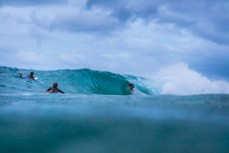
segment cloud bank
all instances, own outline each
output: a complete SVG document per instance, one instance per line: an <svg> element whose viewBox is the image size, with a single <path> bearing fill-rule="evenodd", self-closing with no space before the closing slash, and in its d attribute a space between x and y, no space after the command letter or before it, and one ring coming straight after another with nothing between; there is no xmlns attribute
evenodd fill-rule
<svg viewBox="0 0 229 153"><path fill-rule="evenodd" d="M229 40L229 29L227 25L229 18L225 12L229 12L229 2L223 0L217 1L210 0L194 1L188 2L184 0L179 0L175 3L171 1L165 0L159 1L135 0L131 1L127 0L112 0L108 1L102 0L78 0L80 1L68 0L47 1L41 0L34 1L26 0L0 0L0 65L24 68L42 69L58 69L69 68L73 69L84 68L88 68L149 77L157 73L161 68L181 62L190 66L190 68L210 78L228 79L229 71L227 68L229 65L229 48L228 44Z"/></svg>

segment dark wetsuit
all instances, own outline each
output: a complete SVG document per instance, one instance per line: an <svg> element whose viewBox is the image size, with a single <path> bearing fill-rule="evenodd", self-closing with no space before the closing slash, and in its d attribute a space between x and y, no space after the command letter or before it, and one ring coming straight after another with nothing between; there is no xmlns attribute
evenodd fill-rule
<svg viewBox="0 0 229 153"><path fill-rule="evenodd" d="M57 88L49 87L51 88L47 89L47 92L50 92L51 90L51 93L57 93L59 92L63 94L65 93L61 90Z"/></svg>
<svg viewBox="0 0 229 153"><path fill-rule="evenodd" d="M22 76L22 73L19 73L20 77L23 79L30 79L35 80L34 76L29 75L25 77Z"/></svg>
<svg viewBox="0 0 229 153"><path fill-rule="evenodd" d="M29 78L33 80L35 80L35 78L33 76L29 75L26 77Z"/></svg>

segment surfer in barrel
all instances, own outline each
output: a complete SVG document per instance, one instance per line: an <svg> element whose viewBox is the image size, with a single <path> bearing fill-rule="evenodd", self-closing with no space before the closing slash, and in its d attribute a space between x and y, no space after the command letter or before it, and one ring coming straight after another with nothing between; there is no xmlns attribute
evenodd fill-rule
<svg viewBox="0 0 229 153"><path fill-rule="evenodd" d="M58 84L59 83L55 82L53 83L53 87L51 87L44 92L55 93L59 93L59 92L63 94L64 94L64 92L58 88Z"/></svg>
<svg viewBox="0 0 229 153"><path fill-rule="evenodd" d="M28 79L36 80L36 78L34 76L34 72L30 72L30 73L27 77L23 77L22 73L19 73L20 77L24 79L30 78Z"/></svg>
<svg viewBox="0 0 229 153"><path fill-rule="evenodd" d="M134 91L134 87L136 86L132 83L128 82L127 84L129 88L131 93L135 92Z"/></svg>

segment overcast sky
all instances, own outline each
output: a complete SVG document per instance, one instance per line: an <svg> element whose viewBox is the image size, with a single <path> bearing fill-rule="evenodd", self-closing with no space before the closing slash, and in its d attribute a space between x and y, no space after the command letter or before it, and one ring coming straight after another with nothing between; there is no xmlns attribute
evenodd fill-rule
<svg viewBox="0 0 229 153"><path fill-rule="evenodd" d="M194 0L190 1L184 0L35 0L0 0L0 65L21 68L28 68L44 70L51 69L73 69L88 68L98 70L108 71L125 74L132 74L140 76L149 76L168 66L182 63L191 69L210 78L229 78L229 0Z"/></svg>

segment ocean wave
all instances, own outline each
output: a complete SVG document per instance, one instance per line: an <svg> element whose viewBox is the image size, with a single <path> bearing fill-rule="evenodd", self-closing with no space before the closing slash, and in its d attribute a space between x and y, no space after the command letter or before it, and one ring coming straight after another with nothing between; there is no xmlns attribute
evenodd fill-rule
<svg viewBox="0 0 229 153"><path fill-rule="evenodd" d="M147 85L147 79L134 76L117 74L109 72L92 70L88 69L68 70L67 69L63 70L44 71L20 69L7 67L0 67L0 76L1 74L0 83L0 93L31 92L35 93L43 91L52 86L53 82L58 82L60 89L66 93L85 94L93 94L116 95L127 95L132 93L128 86L129 81L135 85L135 94L146 94L148 95L157 94L160 92L155 88L153 88ZM40 79L34 81L29 79L21 79L18 73L22 73L24 76L28 75L31 71L35 72L35 76Z"/></svg>
<svg viewBox="0 0 229 153"><path fill-rule="evenodd" d="M205 76L198 72L194 70L189 68L187 64L183 63L179 63L162 69L156 73L150 78L139 77L131 75L126 75L118 74L110 72L103 71L99 71L87 69L79 69L71 70L67 69L61 70L43 71L22 69L7 67L0 66L0 93L26 93L30 92L35 93L40 93L45 90L52 86L53 82L58 82L60 89L69 94L92 94L115 95L127 95L132 94L128 86L129 82L135 84L134 93L136 95L184 95L207 94L229 94L229 82L222 80L211 80ZM24 76L28 75L31 71L35 72L35 77L40 78L37 80L25 79L21 79L18 73L22 73Z"/></svg>

